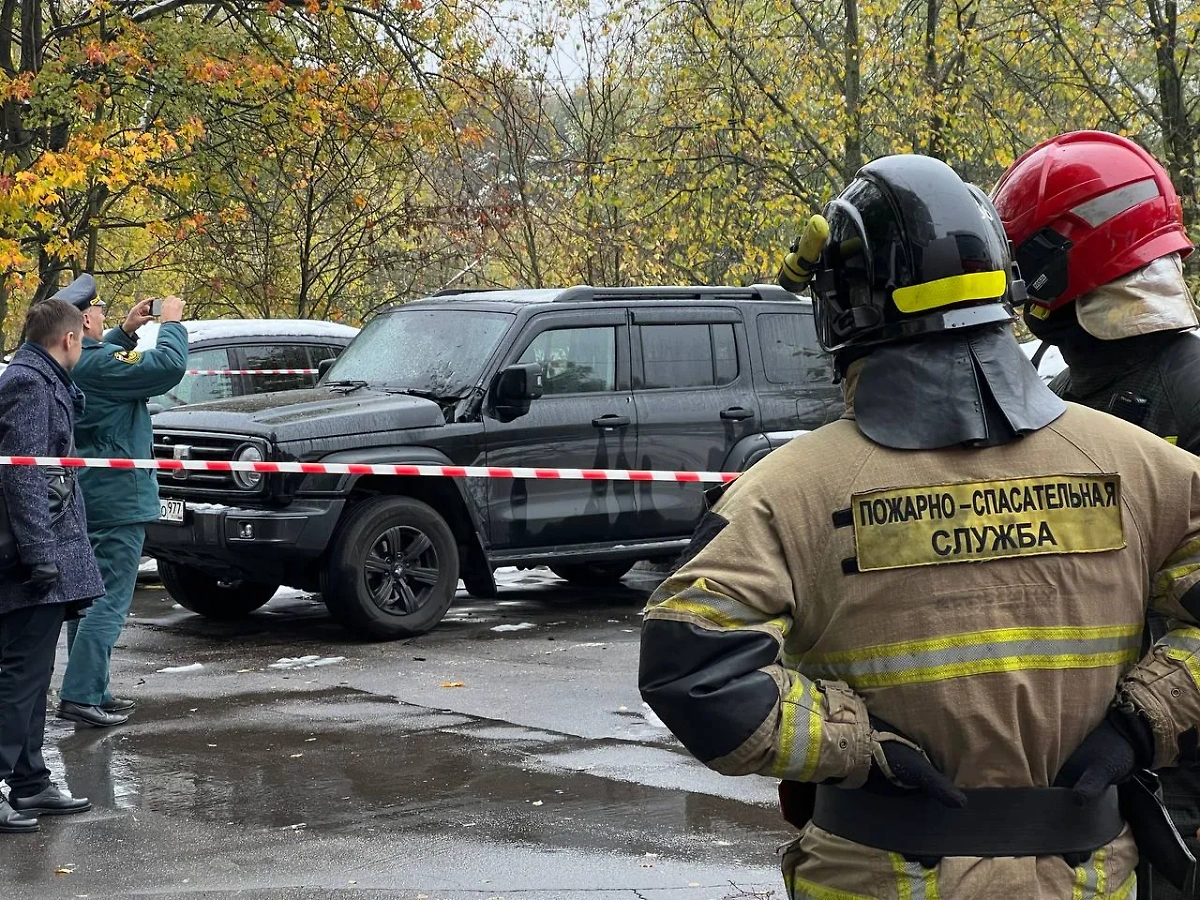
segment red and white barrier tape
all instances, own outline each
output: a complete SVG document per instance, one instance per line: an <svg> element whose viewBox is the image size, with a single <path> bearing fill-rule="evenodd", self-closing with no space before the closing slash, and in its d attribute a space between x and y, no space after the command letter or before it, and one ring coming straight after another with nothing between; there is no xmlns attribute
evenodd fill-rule
<svg viewBox="0 0 1200 900"><path fill-rule="evenodd" d="M318 374L319 370L315 368L302 368L300 369L191 369L186 371L187 375L211 376L230 375L240 375L244 376L255 375L309 375Z"/></svg>
<svg viewBox="0 0 1200 900"><path fill-rule="evenodd" d="M681 471L546 468L469 467L426 465L346 464L292 462L249 462L160 459L121 459L0 456L0 465L31 466L50 466L70 468L145 469L175 471L250 472L268 474L282 473L328 475L370 475L522 479L698 483L727 483L736 479L740 473Z"/></svg>

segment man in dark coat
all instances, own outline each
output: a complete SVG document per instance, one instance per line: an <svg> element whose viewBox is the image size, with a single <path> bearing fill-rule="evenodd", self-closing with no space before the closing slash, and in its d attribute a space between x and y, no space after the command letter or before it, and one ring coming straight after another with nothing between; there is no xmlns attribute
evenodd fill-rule
<svg viewBox="0 0 1200 900"><path fill-rule="evenodd" d="M19 558L0 571L0 779L8 783L8 800L0 800L0 834L38 831L37 816L84 812L91 806L85 798L75 798L52 781L42 754L48 692L58 638L65 618L76 616L103 592L103 584L87 536L84 502L72 472L39 467L1 466L0 488ZM25 325L26 340L0 378L0 456L71 456L75 423L85 401L68 374L82 355L83 317L76 308L58 299L31 306Z"/></svg>

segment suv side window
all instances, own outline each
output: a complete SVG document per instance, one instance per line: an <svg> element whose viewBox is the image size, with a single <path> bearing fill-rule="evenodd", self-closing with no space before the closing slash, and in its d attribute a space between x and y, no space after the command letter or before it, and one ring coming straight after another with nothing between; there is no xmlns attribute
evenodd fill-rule
<svg viewBox="0 0 1200 900"><path fill-rule="evenodd" d="M607 326L551 329L537 335L518 360L519 364L538 363L543 367L544 395L611 392L616 390L616 328Z"/></svg>
<svg viewBox="0 0 1200 900"><path fill-rule="evenodd" d="M682 324L644 325L640 328L643 364L642 389L711 387L725 385L737 380L739 368L734 326L728 323L716 324Z"/></svg>
<svg viewBox="0 0 1200 900"><path fill-rule="evenodd" d="M813 381L814 369L824 372L829 367L817 341L815 327L811 316L801 313L765 313L757 316L759 339L762 351L765 377L770 382L776 384L799 384Z"/></svg>
<svg viewBox="0 0 1200 900"><path fill-rule="evenodd" d="M200 375L186 374L179 384L166 393L148 401L167 409L183 404L198 403L229 398L234 394L232 377L228 374L216 375ZM224 349L202 349L190 352L187 366L189 370L226 370L230 368L228 351Z"/></svg>
<svg viewBox="0 0 1200 900"><path fill-rule="evenodd" d="M238 348L244 364L240 367L248 370L303 369L311 368L307 344L280 344L269 346L243 346ZM313 385L315 376L302 374L244 376L244 393L256 394L307 388Z"/></svg>

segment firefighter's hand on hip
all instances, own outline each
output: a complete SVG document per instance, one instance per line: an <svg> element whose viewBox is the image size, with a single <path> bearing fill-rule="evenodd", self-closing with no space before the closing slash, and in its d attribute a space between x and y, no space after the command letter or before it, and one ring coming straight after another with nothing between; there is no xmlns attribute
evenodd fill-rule
<svg viewBox="0 0 1200 900"><path fill-rule="evenodd" d="M864 788L882 793L894 793L898 791L917 791L950 808L964 808L967 802L965 795L948 777L937 769L918 745L884 720L870 716L872 765Z"/></svg>

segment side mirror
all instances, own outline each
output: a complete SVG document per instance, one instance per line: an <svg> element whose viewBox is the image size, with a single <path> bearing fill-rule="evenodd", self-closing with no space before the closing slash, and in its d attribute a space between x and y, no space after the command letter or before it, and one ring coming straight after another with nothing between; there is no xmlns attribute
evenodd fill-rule
<svg viewBox="0 0 1200 900"><path fill-rule="evenodd" d="M336 361L336 358L332 358L328 359L322 360L318 363L318 381L323 380L326 375Z"/></svg>
<svg viewBox="0 0 1200 900"><path fill-rule="evenodd" d="M510 421L527 413L533 400L541 398L544 392L543 371L539 363L513 365L506 368L497 375L493 385L493 405L502 421Z"/></svg>

